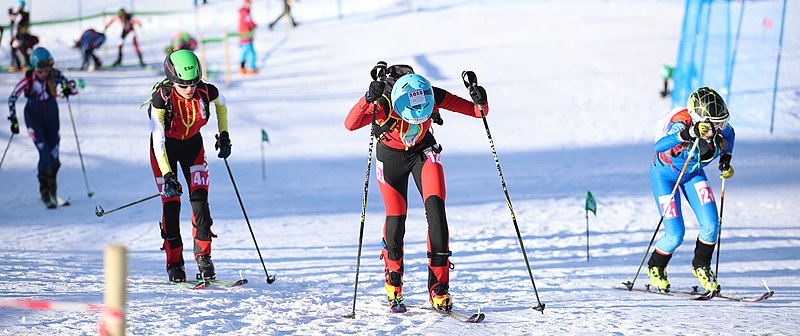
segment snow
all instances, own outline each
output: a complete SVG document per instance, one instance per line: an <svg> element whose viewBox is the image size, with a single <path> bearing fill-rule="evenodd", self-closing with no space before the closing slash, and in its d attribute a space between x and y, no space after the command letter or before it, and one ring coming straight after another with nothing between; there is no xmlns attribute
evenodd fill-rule
<svg viewBox="0 0 800 336"><path fill-rule="evenodd" d="M651 195L647 170L652 154L652 136L657 118L669 109L669 101L659 97L661 63L674 63L683 11L682 1L454 1L402 3L370 0L370 10L352 11L358 1L344 1L345 18L337 19L338 10L323 0L303 0L293 10L301 25L288 34L280 24L271 32L265 26L277 13L278 1L254 1L253 14L260 27L255 38L261 74L243 79L235 74L229 87L219 71L210 75L228 100L233 153L228 160L268 270L278 281L268 284L224 163L213 154L214 120L203 130L212 180L209 206L214 220L213 258L220 279L235 280L241 272L251 283L239 288L193 291L156 282L166 276L159 232L160 201L152 200L97 218L95 205L110 209L156 193L147 154L149 132L145 109L138 109L161 74L133 68L87 73L66 71L67 76L85 78L88 87L70 101L93 199L88 198L67 104L61 99L61 162L59 193L72 199L72 206L49 211L39 205L36 189L36 153L29 139L14 137L0 174L0 299L30 299L77 303L103 303L103 247L114 242L126 245L129 252L127 331L130 335L407 334L681 334L792 334L800 320L800 233L794 208L800 200L800 133L770 135L765 129L738 128L733 164L737 175L726 184L719 272L723 291L740 295L759 295L765 279L776 296L760 304L716 300L697 302L614 290L623 281L632 280L659 218ZM404 315L389 315L383 292L383 263L379 258L383 208L373 172L371 176L354 320L341 317L351 312L368 140L367 128L350 133L341 125L348 110L369 85L368 72L377 60L409 64L437 85L466 98L459 75L463 69L475 70L491 101L490 128L541 301L547 305L543 315L531 309L537 303L481 120L445 113L435 135L443 147L452 256L451 289L456 308L469 313L479 308L488 316L483 324L470 325L417 308L427 304L426 227L421 200L410 191L406 241L405 299L413 307ZM218 38L224 29L235 30L237 1L212 1L194 15L189 1L170 4L185 14L143 17L142 44L147 62L158 67L169 38L180 28ZM98 313L37 311L0 307L0 335L80 335L96 333ZM33 26L62 68L77 66L80 55L69 45L82 31L78 25ZM687 209L687 235L668 268L672 286L687 289L698 283L689 270L698 223ZM798 68L797 21L787 20L782 69ZM590 189L598 201L598 216L590 216L591 261L586 262L584 195ZM33 20L62 17L44 1L35 1ZM208 45L209 69L222 69L223 47ZM265 146L267 178L262 181L260 129L267 129L271 142ZM188 201L183 201L182 224L185 246L191 245ZM116 33L110 29L103 62L113 62ZM706 168L718 201L720 184L714 164ZM3 73L0 80L8 92L21 76ZM795 85L795 95L781 95L778 104L796 104L800 99ZM153 1L136 1L135 8L164 8ZM790 2L786 18L798 17L796 4ZM2 124L0 139L9 139L8 124ZM135 59L129 43L124 51L129 63ZM82 22L83 28L104 24L98 20ZM645 273L638 274L637 287L648 282ZM85 12L103 10L87 5Z"/></svg>

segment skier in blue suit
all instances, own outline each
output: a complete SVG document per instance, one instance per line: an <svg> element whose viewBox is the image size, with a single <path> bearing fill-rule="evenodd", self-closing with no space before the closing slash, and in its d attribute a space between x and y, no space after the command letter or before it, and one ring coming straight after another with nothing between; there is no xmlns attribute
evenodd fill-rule
<svg viewBox="0 0 800 336"><path fill-rule="evenodd" d="M692 274L696 276L705 289L711 291L719 291L716 275L710 269L711 258L716 244L719 231L719 217L714 196L703 168L719 156L719 168L723 179L732 177L734 173L730 163L734 146L735 134L733 127L728 124L729 112L722 97L712 89L703 87L691 94L686 108L675 109L661 120L660 138L657 138L654 148L656 152L650 167L651 184L656 203L664 217L663 221L665 233L657 242L649 260L647 272L653 286L660 291L669 291L670 286L665 269L673 253L684 240L685 226L681 208L680 195L670 196L687 159L689 162L679 184L680 190L696 215L701 229L696 241ZM696 140L697 147L689 158L691 149Z"/></svg>

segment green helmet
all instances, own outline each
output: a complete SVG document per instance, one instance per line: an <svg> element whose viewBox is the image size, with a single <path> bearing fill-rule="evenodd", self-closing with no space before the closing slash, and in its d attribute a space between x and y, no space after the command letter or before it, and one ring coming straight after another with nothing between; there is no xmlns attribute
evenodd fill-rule
<svg viewBox="0 0 800 336"><path fill-rule="evenodd" d="M701 87L691 94L687 103L688 111L692 118L696 122L726 122L729 117L729 112L723 99L717 92L710 88L706 87Z"/></svg>
<svg viewBox="0 0 800 336"><path fill-rule="evenodd" d="M164 62L164 69L167 79L175 83L193 85L198 83L201 79L201 66L198 58L192 51L184 49L171 52L166 58Z"/></svg>

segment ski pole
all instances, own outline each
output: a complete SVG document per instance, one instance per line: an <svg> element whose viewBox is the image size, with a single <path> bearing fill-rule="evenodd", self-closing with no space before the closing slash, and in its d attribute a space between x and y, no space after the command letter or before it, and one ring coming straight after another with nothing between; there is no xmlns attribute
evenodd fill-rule
<svg viewBox="0 0 800 336"><path fill-rule="evenodd" d="M111 213L128 207L137 204L151 199L162 195L162 193L158 193L153 195L152 195L136 201L129 203L113 209L106 211L100 205L96 206L96 210L95 213L97 217L102 217L103 215Z"/></svg>
<svg viewBox="0 0 800 336"><path fill-rule="evenodd" d="M491 149L496 166L501 182L506 201L511 214L511 218L515 228L518 240L537 300L537 305L531 309L533 309L542 313L545 308L545 304L541 302L526 252L516 218L507 188L493 141L484 110L482 105L478 105ZM462 78L467 89L472 90L478 85L476 74L471 71L462 71Z"/></svg>
<svg viewBox="0 0 800 336"><path fill-rule="evenodd" d="M78 152L81 164L84 179L87 191L87 195L90 199L94 194L90 189L87 175L82 155L79 142L76 128L70 103L69 96L65 96L66 99L72 126L76 142Z"/></svg>
<svg viewBox="0 0 800 336"><path fill-rule="evenodd" d="M362 201L362 209L359 236L357 258L352 309L351 313L342 317L354 319L356 314L355 310L356 304L358 281L360 270L360 259L362 251L365 221L369 181L375 136L371 129L370 133L370 137L367 166L365 176L364 191ZM377 81L384 81L387 62L379 61L373 69L375 72ZM377 102L373 102L373 126L376 122L377 118Z"/></svg>
<svg viewBox="0 0 800 336"><path fill-rule="evenodd" d="M9 149L12 142L13 138L15 134L13 132L10 137L7 145L5 149L3 155L1 160L0 158L0 168L1 168L7 153L8 149Z"/></svg>
<svg viewBox="0 0 800 336"><path fill-rule="evenodd" d="M720 205L719 220L719 230L717 240L717 248L715 268L715 273L714 271L715 278L718 278L718 273L720 253L721 236L721 232L723 219L723 215L725 192L725 183L728 178L722 178L721 187Z"/></svg>
<svg viewBox="0 0 800 336"><path fill-rule="evenodd" d="M275 275L270 275L267 270L261 253L256 240L253 230L246 212L241 198L229 165L225 157L224 161L231 180L233 186L238 200L242 210L245 219L254 242L259 257L266 276L266 282L269 284L273 283L276 279Z"/></svg>
<svg viewBox="0 0 800 336"><path fill-rule="evenodd" d="M669 200L662 213L661 217L653 234L635 275L632 281L623 282L623 283L629 291L632 291L633 287L651 247L667 213L674 209L671 209L670 207L674 199L677 190L679 186L694 152L698 145L700 138L697 138L694 143L689 152L683 167L672 190Z"/></svg>

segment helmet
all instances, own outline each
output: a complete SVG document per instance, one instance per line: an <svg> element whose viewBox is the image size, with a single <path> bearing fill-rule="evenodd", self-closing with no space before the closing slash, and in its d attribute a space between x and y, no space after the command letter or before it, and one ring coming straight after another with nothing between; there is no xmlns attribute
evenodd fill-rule
<svg viewBox="0 0 800 336"><path fill-rule="evenodd" d="M191 50L181 49L172 52L167 56L164 62L164 69L167 79L175 83L192 85L198 83L201 78L201 66L198 58Z"/></svg>
<svg viewBox="0 0 800 336"><path fill-rule="evenodd" d="M432 87L429 81L420 75L414 74L406 74L401 77L394 83L391 95L392 99L392 106L395 112L405 121L412 124L420 124L429 119L433 111L434 105L434 99Z"/></svg>
<svg viewBox="0 0 800 336"><path fill-rule="evenodd" d="M712 122L723 123L727 121L729 117L729 112L723 99L717 92L710 88L706 87L701 87L690 95L687 104L688 111L694 122Z"/></svg>
<svg viewBox="0 0 800 336"><path fill-rule="evenodd" d="M48 68L54 66L54 60L52 56L48 50L42 47L37 47L32 51L30 59L30 64L35 68Z"/></svg>
<svg viewBox="0 0 800 336"><path fill-rule="evenodd" d="M25 2L24 0L18 0L17 3L18 7L22 7L24 8L26 3Z"/></svg>

